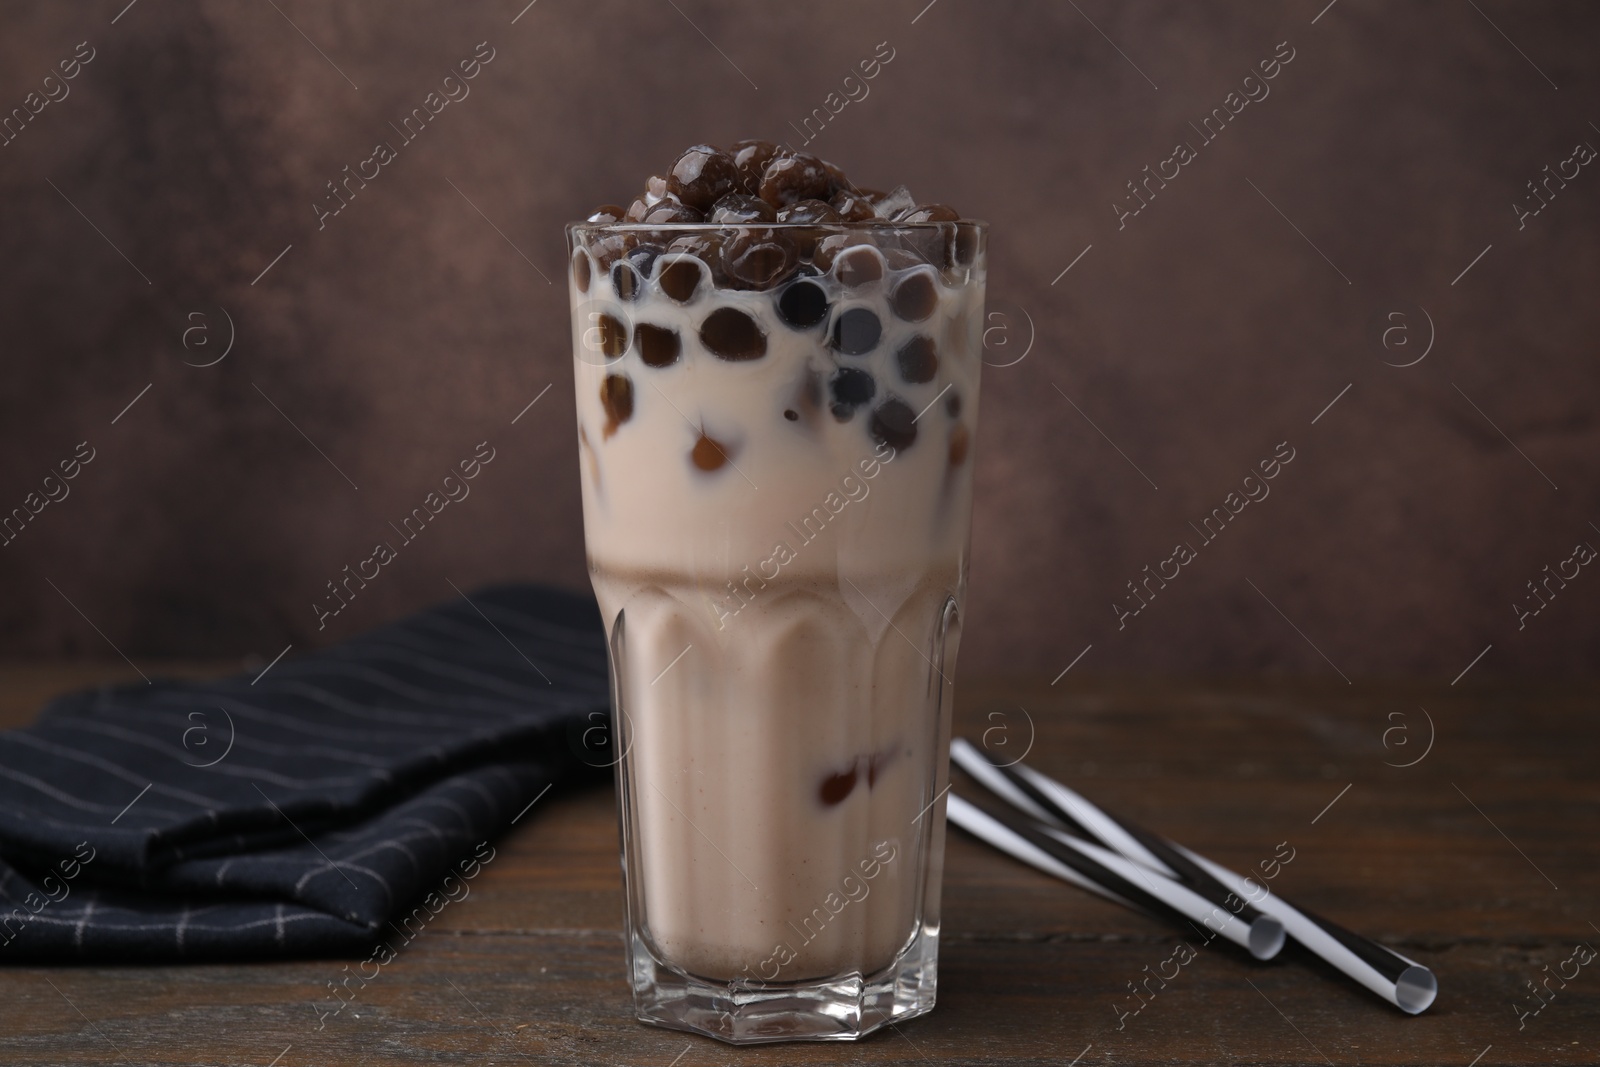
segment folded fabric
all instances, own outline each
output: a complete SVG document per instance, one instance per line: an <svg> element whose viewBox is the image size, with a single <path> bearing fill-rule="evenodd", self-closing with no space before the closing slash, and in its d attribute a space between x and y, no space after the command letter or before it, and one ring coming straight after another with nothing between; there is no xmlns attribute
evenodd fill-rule
<svg viewBox="0 0 1600 1067"><path fill-rule="evenodd" d="M608 763L604 729L609 703L603 627L592 598L531 586L502 586L473 593L329 649L285 659L263 673L210 682L157 681L77 693L53 701L31 727L0 734L0 963L270 957L351 953L369 948L464 858L493 854L479 845L508 828L555 782L593 776Z"/></svg>

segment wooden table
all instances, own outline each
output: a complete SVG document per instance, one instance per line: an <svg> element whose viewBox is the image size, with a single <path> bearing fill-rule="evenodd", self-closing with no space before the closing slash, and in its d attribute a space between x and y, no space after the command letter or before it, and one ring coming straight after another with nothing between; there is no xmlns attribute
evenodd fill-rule
<svg viewBox="0 0 1600 1067"><path fill-rule="evenodd" d="M347 966L344 960L180 966L9 967L0 970L0 1062L259 1065L448 1063L629 1064L1033 1064L1224 1063L1491 1065L1600 1063L1600 960L1584 968L1520 1026L1517 1011L1535 1005L1526 983L1540 982L1583 941L1600 947L1596 687L1325 684L1319 681L1143 682L1068 677L1059 685L968 682L959 695L958 732L1024 747L1035 734L1028 760L1117 810L1242 871L1272 858L1283 841L1295 854L1270 887L1432 966L1442 984L1438 1003L1421 1017L1407 1017L1297 952L1263 965L1221 947L1206 949L1119 1031L1118 1008L1132 1005L1128 984L1172 955L1181 933L1036 874L953 830L948 853L939 1005L931 1015L856 1044L740 1049L635 1023L625 987L613 796L606 788L553 797L505 841L464 902L453 904L320 1031L315 1008ZM126 667L73 665L0 668L0 727L24 723L51 693L128 675Z"/></svg>

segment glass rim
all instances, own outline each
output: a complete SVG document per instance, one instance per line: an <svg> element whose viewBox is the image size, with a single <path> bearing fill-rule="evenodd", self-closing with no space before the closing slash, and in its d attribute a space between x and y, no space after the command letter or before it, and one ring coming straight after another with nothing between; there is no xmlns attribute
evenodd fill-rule
<svg viewBox="0 0 1600 1067"><path fill-rule="evenodd" d="M986 220L964 218L959 220L943 221L899 222L881 219L833 222L768 222L764 221L729 223L700 222L696 223L596 222L568 222L564 230L570 235L604 232L629 233L656 233L665 232L687 234L710 232L758 230L822 230L841 233L909 230L938 231L959 227L969 227L985 233L990 227Z"/></svg>

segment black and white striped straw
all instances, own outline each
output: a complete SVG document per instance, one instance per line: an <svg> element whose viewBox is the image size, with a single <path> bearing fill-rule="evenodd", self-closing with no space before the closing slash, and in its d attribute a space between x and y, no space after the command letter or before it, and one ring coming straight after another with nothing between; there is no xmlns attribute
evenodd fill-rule
<svg viewBox="0 0 1600 1067"><path fill-rule="evenodd" d="M1249 923L1253 927L1266 922L1276 925L1280 945L1285 932L1329 964L1408 1014L1418 1014L1431 1005L1437 996L1437 979L1427 967L1292 904L1275 894L1262 894L1260 886L1180 845L1108 813L1072 789L1024 765L999 767L963 739L952 742L952 760L997 795L1044 825L1040 829L1066 847L1082 848L1082 833L1119 852L1123 861L1144 868L1161 879L1184 883L1208 899L1238 909L1239 917L1260 916Z"/></svg>
<svg viewBox="0 0 1600 1067"><path fill-rule="evenodd" d="M1187 927L1197 924L1246 949L1257 959L1270 959L1280 951L1285 941L1283 925L1272 917L1253 912L1250 917L1227 908L1164 871L1144 865L1084 837L1058 831L1037 820L1031 821L1009 812L988 811L951 793L946 816L960 827L1040 869L1129 906L1137 907ZM960 767L987 785L1002 787L1010 784L998 770L962 740L952 745L952 756ZM999 795L1010 802L1027 796L1019 788Z"/></svg>

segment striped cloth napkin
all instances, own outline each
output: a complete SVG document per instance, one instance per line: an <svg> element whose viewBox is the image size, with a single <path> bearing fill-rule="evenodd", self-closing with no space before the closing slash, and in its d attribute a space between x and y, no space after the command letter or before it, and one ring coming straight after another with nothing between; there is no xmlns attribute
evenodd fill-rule
<svg viewBox="0 0 1600 1067"><path fill-rule="evenodd" d="M603 628L592 598L520 584L481 590L329 649L279 662L255 681L249 674L213 682L156 681L71 694L48 705L34 726L0 734L0 962L136 961L346 954L369 948L468 854L484 857L482 843L502 832L555 782L591 776L608 762L603 729L609 701Z"/></svg>

